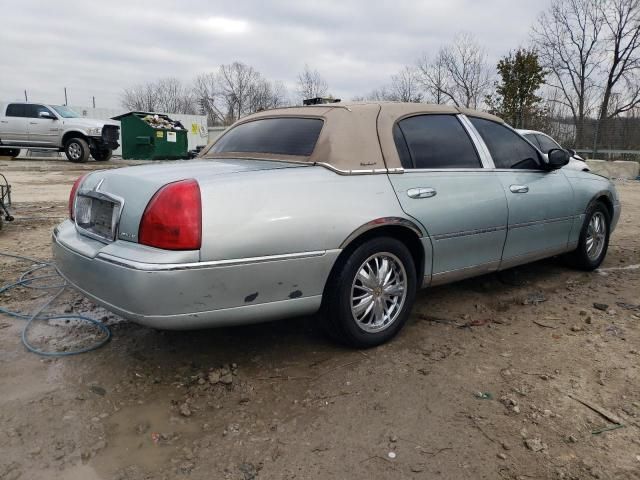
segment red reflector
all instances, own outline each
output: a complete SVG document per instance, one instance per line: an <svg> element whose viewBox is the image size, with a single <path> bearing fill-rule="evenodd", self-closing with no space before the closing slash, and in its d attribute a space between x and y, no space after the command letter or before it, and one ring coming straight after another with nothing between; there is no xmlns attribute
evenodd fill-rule
<svg viewBox="0 0 640 480"><path fill-rule="evenodd" d="M196 180L189 179L168 184L157 191L148 204L141 220L139 230L139 243L158 248L170 250L193 250L200 249L202 224L201 215L201 198L199 186Z"/></svg>
<svg viewBox="0 0 640 480"><path fill-rule="evenodd" d="M70 192L68 205L69 211L70 220L74 220L74 213L75 199L77 191L82 182L88 174L84 174L77 179L74 183L72 187Z"/></svg>

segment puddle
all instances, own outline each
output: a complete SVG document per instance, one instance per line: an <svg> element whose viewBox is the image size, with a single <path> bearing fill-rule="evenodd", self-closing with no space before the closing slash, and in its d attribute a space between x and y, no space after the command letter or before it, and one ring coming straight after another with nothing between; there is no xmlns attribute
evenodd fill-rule
<svg viewBox="0 0 640 480"><path fill-rule="evenodd" d="M189 421L170 412L170 400L168 396L165 401L124 408L111 416L107 425L107 447L91 461L98 471L112 474L119 469L131 465L136 465L146 470L157 471L158 467L168 462L176 449L191 444L192 440L202 435L198 421Z"/></svg>

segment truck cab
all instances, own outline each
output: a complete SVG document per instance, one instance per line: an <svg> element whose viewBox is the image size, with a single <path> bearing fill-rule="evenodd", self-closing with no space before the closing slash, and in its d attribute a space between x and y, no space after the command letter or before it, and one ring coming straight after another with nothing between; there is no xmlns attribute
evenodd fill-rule
<svg viewBox="0 0 640 480"><path fill-rule="evenodd" d="M116 122L94 119L84 118L66 106L27 102L0 103L0 155L16 157L22 148L34 148L64 152L70 161L79 163L88 161L90 154L96 161L110 160L113 150L119 147L119 126Z"/></svg>

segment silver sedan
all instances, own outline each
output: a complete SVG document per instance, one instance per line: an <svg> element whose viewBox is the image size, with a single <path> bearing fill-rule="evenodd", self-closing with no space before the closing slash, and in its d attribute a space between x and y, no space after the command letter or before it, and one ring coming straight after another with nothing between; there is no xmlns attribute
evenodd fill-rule
<svg viewBox="0 0 640 480"><path fill-rule="evenodd" d="M58 267L67 280L96 302L132 321L158 328L185 329L255 322L321 311L327 331L342 342L361 347L377 345L393 337L408 319L417 289L508 268L550 256L566 254L576 267L588 270L598 267L605 257L609 238L620 215L620 203L614 187L608 179L586 172L562 169L569 160L567 152L558 148L544 154L496 117L475 111L440 105L385 103L336 104L268 110L240 119L194 161L155 164L91 173L76 180L69 198L70 218L55 228L52 244Z"/></svg>

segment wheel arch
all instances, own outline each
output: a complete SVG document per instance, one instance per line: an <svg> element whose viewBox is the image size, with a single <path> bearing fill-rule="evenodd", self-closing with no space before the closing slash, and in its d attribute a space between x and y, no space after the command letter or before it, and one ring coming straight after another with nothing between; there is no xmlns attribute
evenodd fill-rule
<svg viewBox="0 0 640 480"><path fill-rule="evenodd" d="M332 276L336 270L353 251L360 245L373 238L385 236L397 239L406 245L410 252L414 261L418 282L418 288L421 284L425 273L425 262L427 259L427 253L421 240L426 236L420 228L413 222L405 218L397 217L382 217L363 224L355 230L341 243L340 248L342 251L334 263L328 278Z"/></svg>
<svg viewBox="0 0 640 480"><path fill-rule="evenodd" d="M595 194L587 206L586 213L595 203L599 202L604 204L608 211L610 220L614 218L614 204L611 192L606 190L602 190Z"/></svg>
<svg viewBox="0 0 640 480"><path fill-rule="evenodd" d="M68 141L72 138L81 138L87 142L88 144L89 142L89 138L82 132L78 130L71 130L64 133L62 139L62 148L64 148L67 142Z"/></svg>

